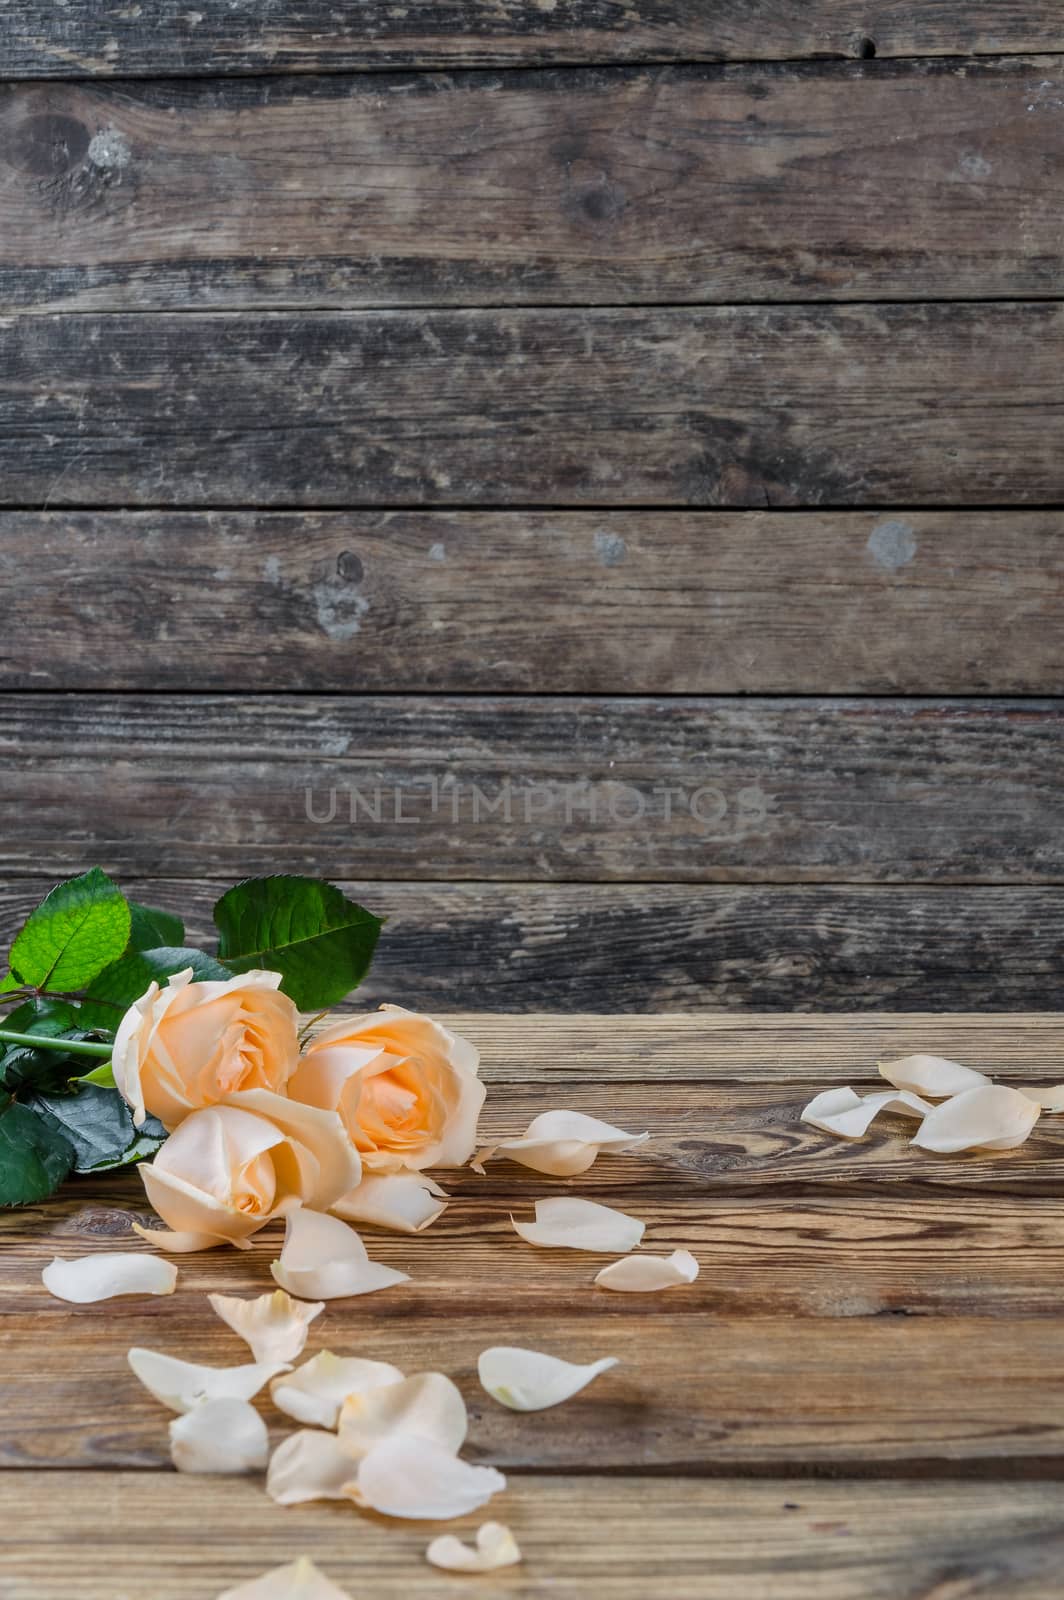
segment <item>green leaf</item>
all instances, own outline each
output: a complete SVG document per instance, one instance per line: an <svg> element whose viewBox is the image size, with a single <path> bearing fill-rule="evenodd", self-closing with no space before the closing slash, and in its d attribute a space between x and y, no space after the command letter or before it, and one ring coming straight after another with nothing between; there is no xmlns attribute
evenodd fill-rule
<svg viewBox="0 0 1064 1600"><path fill-rule="evenodd" d="M73 1168L75 1157L74 1147L55 1119L16 1102L10 1102L0 1116L0 1206L13 1206L39 1201L54 1193Z"/></svg>
<svg viewBox="0 0 1064 1600"><path fill-rule="evenodd" d="M242 881L224 894L213 910L220 936L218 955L234 973L259 968L281 972L283 989L301 1010L311 1011L338 1003L362 980L370 964L380 931L381 921L327 882L296 876L276 876Z"/></svg>
<svg viewBox="0 0 1064 1600"><path fill-rule="evenodd" d="M166 1129L150 1117L139 1131L134 1126L130 1109L117 1092L93 1085L81 1085L75 1094L59 1095L38 1093L23 1102L29 1109L45 1113L59 1127L74 1150L74 1170L79 1173L99 1172L126 1164L158 1149L166 1137Z"/></svg>
<svg viewBox="0 0 1064 1600"><path fill-rule="evenodd" d="M113 1071L113 1062L107 1061L91 1072L72 1080L79 1084L87 1084L109 1089L115 1089L116 1085Z"/></svg>
<svg viewBox="0 0 1064 1600"><path fill-rule="evenodd" d="M7 993L18 989L22 987L20 980L10 971L0 981L0 994Z"/></svg>
<svg viewBox="0 0 1064 1600"><path fill-rule="evenodd" d="M133 951L156 949L160 947L180 947L184 945L185 931L183 921L176 915L130 901L129 906L131 917L131 927L129 949Z"/></svg>
<svg viewBox="0 0 1064 1600"><path fill-rule="evenodd" d="M212 957L201 951L189 948L163 947L132 952L110 966L93 980L79 1009L82 1024L115 1031L128 1008L146 992L153 980L163 985L168 977L191 967L195 981L224 980L232 976L231 972Z"/></svg>
<svg viewBox="0 0 1064 1600"><path fill-rule="evenodd" d="M43 1088L63 1086L73 1071L78 1070L71 1055L52 1049L35 1050L27 1045L9 1044L0 1053L0 1082L8 1091L30 1084ZM3 1027L12 1031L40 1035L50 1038L83 1038L87 1036L79 1026L78 1008L66 1002L41 999L22 1003L4 1018Z"/></svg>
<svg viewBox="0 0 1064 1600"><path fill-rule="evenodd" d="M81 989L122 954L128 943L131 919L128 905L115 884L97 867L56 887L30 916L15 939L10 956L11 969L21 981L36 988L63 991Z"/></svg>

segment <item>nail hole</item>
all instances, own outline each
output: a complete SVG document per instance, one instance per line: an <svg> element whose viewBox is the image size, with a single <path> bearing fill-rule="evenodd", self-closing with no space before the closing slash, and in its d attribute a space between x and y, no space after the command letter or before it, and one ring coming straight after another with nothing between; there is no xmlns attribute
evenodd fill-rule
<svg viewBox="0 0 1064 1600"><path fill-rule="evenodd" d="M860 41L858 53L861 59L872 59L876 57L876 45L874 40L866 37Z"/></svg>

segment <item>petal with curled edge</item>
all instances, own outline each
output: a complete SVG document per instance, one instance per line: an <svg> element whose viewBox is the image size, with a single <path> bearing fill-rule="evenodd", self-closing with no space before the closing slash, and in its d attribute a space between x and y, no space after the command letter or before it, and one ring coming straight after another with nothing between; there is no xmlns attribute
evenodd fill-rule
<svg viewBox="0 0 1064 1600"><path fill-rule="evenodd" d="M246 1400L224 1398L204 1401L169 1424L171 1458L176 1469L187 1473L235 1475L265 1470L269 1454L268 1433L262 1417Z"/></svg>
<svg viewBox="0 0 1064 1600"><path fill-rule="evenodd" d="M129 1365L145 1387L163 1404L177 1412L188 1412L204 1400L227 1399L250 1400L274 1376L286 1369L284 1363L260 1363L224 1368L193 1364L141 1347L134 1347L128 1353Z"/></svg>
<svg viewBox="0 0 1064 1600"><path fill-rule="evenodd" d="M347 1220L410 1234L423 1231L442 1214L450 1197L426 1174L418 1172L385 1175L365 1174L358 1186L331 1206L333 1213Z"/></svg>
<svg viewBox="0 0 1064 1600"><path fill-rule="evenodd" d="M262 1088L232 1093L223 1103L265 1118L291 1142L298 1162L301 1148L312 1160L301 1160L298 1193L306 1208L325 1210L359 1183L362 1169L360 1157L336 1112L304 1104Z"/></svg>
<svg viewBox="0 0 1064 1600"><path fill-rule="evenodd" d="M465 1401L453 1381L437 1371L415 1375L393 1384L351 1394L344 1402L339 1419L339 1436L350 1453L359 1458L384 1440L399 1433L412 1434L431 1441L454 1454L461 1448L469 1428Z"/></svg>
<svg viewBox="0 0 1064 1600"><path fill-rule="evenodd" d="M152 1228L133 1221L131 1225L134 1232L149 1243L164 1251L181 1254L197 1252L220 1247L225 1244L232 1244L241 1249L250 1249L247 1239L230 1239L217 1235Z"/></svg>
<svg viewBox="0 0 1064 1600"><path fill-rule="evenodd" d="M1064 1111L1064 1084L1045 1088L1018 1088L1018 1092L1038 1104L1043 1112L1052 1114Z"/></svg>
<svg viewBox="0 0 1064 1600"><path fill-rule="evenodd" d="M279 1289L251 1300L214 1293L208 1295L209 1303L218 1316L248 1344L257 1363L291 1362L300 1355L306 1343L309 1325L325 1308L324 1302L308 1303L293 1299L286 1291Z"/></svg>
<svg viewBox="0 0 1064 1600"><path fill-rule="evenodd" d="M668 1257L653 1257L646 1255L633 1255L622 1258L605 1267L596 1275L595 1284L606 1289L622 1292L653 1292L694 1282L699 1272L699 1264L691 1254L684 1250L676 1250Z"/></svg>
<svg viewBox="0 0 1064 1600"><path fill-rule="evenodd" d="M277 1408L302 1423L323 1428L336 1428L343 1402L351 1395L400 1382L404 1375L399 1369L387 1363L354 1357L338 1357L328 1351L322 1351L292 1373L275 1379L271 1385L271 1396Z"/></svg>
<svg viewBox="0 0 1064 1600"><path fill-rule="evenodd" d="M520 1563L522 1558L521 1552L509 1528L502 1524L489 1522L482 1525L476 1535L475 1547L463 1542L453 1535L442 1536L432 1541L426 1552L427 1561L444 1570L472 1573L488 1572Z"/></svg>
<svg viewBox="0 0 1064 1600"><path fill-rule="evenodd" d="M317 1429L301 1429L288 1437L278 1446L270 1460L265 1489L275 1502L282 1505L292 1505L314 1500L346 1498L357 1473L357 1462L335 1434Z"/></svg>
<svg viewBox="0 0 1064 1600"><path fill-rule="evenodd" d="M909 1091L892 1089L859 1096L849 1087L826 1090L814 1098L802 1111L802 1120L824 1131L846 1138L856 1139L865 1136L874 1118L884 1111L911 1117L924 1117L932 1111L932 1105Z"/></svg>
<svg viewBox="0 0 1064 1600"><path fill-rule="evenodd" d="M42 1280L46 1289L55 1297L71 1303L87 1304L126 1295L165 1295L173 1293L176 1286L177 1270L173 1264L153 1255L135 1252L104 1252L73 1259L54 1258L42 1271Z"/></svg>
<svg viewBox="0 0 1064 1600"><path fill-rule="evenodd" d="M650 1134L632 1134L583 1113L565 1110L545 1112L534 1119L520 1138L502 1141L479 1152L472 1165L482 1172L484 1162L496 1156L503 1156L527 1168L550 1176L571 1176L587 1171L600 1153L618 1153L631 1150L646 1142Z"/></svg>
<svg viewBox="0 0 1064 1600"><path fill-rule="evenodd" d="M597 1203L569 1196L560 1196L535 1201L536 1221L532 1223L519 1222L511 1216L514 1228L523 1239L537 1246L569 1248L609 1254L623 1254L639 1245L646 1225L629 1215Z"/></svg>
<svg viewBox="0 0 1064 1600"><path fill-rule="evenodd" d="M954 1153L970 1149L1001 1150L1015 1148L1025 1142L1041 1114L1041 1106L1020 1092L1003 1085L988 1084L959 1094L939 1105L926 1117L911 1144L934 1153Z"/></svg>
<svg viewBox="0 0 1064 1600"><path fill-rule="evenodd" d="M279 1260L271 1264L271 1273L278 1284L292 1294L309 1300L341 1298L365 1294L409 1280L407 1274L371 1261L359 1235L339 1218L300 1208L287 1215L285 1240Z"/></svg>
<svg viewBox="0 0 1064 1600"><path fill-rule="evenodd" d="M478 1357L478 1373L482 1387L501 1404L514 1411L537 1411L558 1405L581 1391L597 1376L618 1364L617 1358L604 1358L586 1365L577 1365L546 1354L516 1347L490 1347Z"/></svg>
<svg viewBox="0 0 1064 1600"><path fill-rule="evenodd" d="M894 1061L877 1063L880 1075L897 1088L911 1091L931 1099L940 1099L952 1096L971 1088L989 1085L991 1081L987 1075L957 1062L929 1054L915 1054Z"/></svg>
<svg viewBox="0 0 1064 1600"><path fill-rule="evenodd" d="M505 1477L494 1469L469 1465L435 1442L400 1432L379 1443L359 1462L355 1481L349 1488L350 1498L360 1506L397 1518L444 1520L474 1512L507 1486Z"/></svg>
<svg viewBox="0 0 1064 1600"><path fill-rule="evenodd" d="M302 1557L295 1562L268 1572L218 1596L218 1600L351 1600L349 1594L328 1580L308 1557Z"/></svg>

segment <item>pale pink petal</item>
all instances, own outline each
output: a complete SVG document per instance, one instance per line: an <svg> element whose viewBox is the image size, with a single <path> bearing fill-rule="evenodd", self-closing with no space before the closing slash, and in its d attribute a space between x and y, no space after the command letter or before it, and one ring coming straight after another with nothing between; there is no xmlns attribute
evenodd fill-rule
<svg viewBox="0 0 1064 1600"><path fill-rule="evenodd" d="M932 1110L931 1104L908 1091L893 1089L860 1096L849 1087L827 1090L814 1098L801 1113L803 1121L832 1134L853 1139L862 1137L880 1111L909 1116L924 1117Z"/></svg>
<svg viewBox="0 0 1064 1600"><path fill-rule="evenodd" d="M684 1250L676 1250L668 1257L653 1257L645 1255L634 1255L622 1258L603 1268L596 1276L594 1282L601 1287L618 1292L653 1292L694 1282L699 1272L699 1264L691 1254Z"/></svg>
<svg viewBox="0 0 1064 1600"><path fill-rule="evenodd" d="M455 1384L440 1372L417 1374L389 1385L350 1394L344 1402L339 1419L339 1436L352 1455L362 1456L383 1440L399 1433L408 1433L430 1441L455 1454L465 1441L468 1424L465 1402Z"/></svg>
<svg viewBox="0 0 1064 1600"><path fill-rule="evenodd" d="M911 1143L917 1147L938 1153L952 1153L970 1149L1003 1150L1014 1148L1024 1143L1040 1116L1040 1106L1020 1092L1002 1085L987 1084L961 1093L939 1105L924 1120L919 1131Z"/></svg>
<svg viewBox="0 0 1064 1600"><path fill-rule="evenodd" d="M579 1392L597 1376L618 1364L616 1358L604 1358L586 1365L577 1365L546 1354L516 1347L493 1347L483 1351L478 1360L478 1374L483 1388L501 1404L514 1411L537 1411L558 1405Z"/></svg>
<svg viewBox="0 0 1064 1600"><path fill-rule="evenodd" d="M267 1474L266 1491L277 1504L290 1505L314 1500L346 1498L357 1473L357 1463L335 1434L315 1429L302 1429L286 1438L273 1453Z"/></svg>
<svg viewBox="0 0 1064 1600"><path fill-rule="evenodd" d="M402 1371L390 1364L356 1357L338 1357L324 1350L289 1375L277 1378L271 1385L271 1395L276 1406L296 1420L309 1425L327 1428L336 1428L342 1404L349 1395L399 1382L403 1377Z"/></svg>
<svg viewBox="0 0 1064 1600"><path fill-rule="evenodd" d="M947 1059L927 1054L914 1054L899 1060L877 1064L880 1074L899 1089L910 1090L929 1099L940 1099L955 1095L971 1088L988 1085L991 1080L983 1073Z"/></svg>
<svg viewBox="0 0 1064 1600"><path fill-rule="evenodd" d="M308 1303L294 1300L284 1291L279 1289L250 1300L239 1297L216 1294L207 1295L210 1305L221 1319L249 1345L256 1362L292 1362L302 1352L307 1340L309 1325L325 1308L324 1302Z"/></svg>
<svg viewBox="0 0 1064 1600"><path fill-rule="evenodd" d="M220 1399L250 1400L273 1377L285 1369L283 1363L249 1364L235 1367L219 1368L185 1362L158 1352L135 1346L128 1353L129 1365L146 1388L164 1405L177 1412L189 1412L202 1401Z"/></svg>
<svg viewBox="0 0 1064 1600"><path fill-rule="evenodd" d="M622 1254L639 1245L646 1225L629 1215L597 1203L569 1196L561 1196L535 1201L536 1223L521 1223L510 1217L516 1231L528 1242L538 1246L569 1248L611 1254Z"/></svg>
<svg viewBox="0 0 1064 1600"><path fill-rule="evenodd" d="M483 1573L518 1564L522 1559L521 1552L509 1528L502 1524L491 1522L482 1525L477 1533L475 1547L465 1544L453 1535L442 1536L432 1541L426 1552L427 1561L444 1570L472 1573Z"/></svg>
<svg viewBox="0 0 1064 1600"><path fill-rule="evenodd" d="M265 1470L269 1452L267 1427L261 1416L246 1400L228 1398L205 1401L169 1424L171 1459L179 1472L235 1475Z"/></svg>
<svg viewBox="0 0 1064 1600"><path fill-rule="evenodd" d="M400 1432L378 1444L359 1462L357 1478L349 1493L356 1504L392 1517L443 1520L471 1513L507 1486L505 1477L494 1469L469 1465L433 1441Z"/></svg>
<svg viewBox="0 0 1064 1600"><path fill-rule="evenodd" d="M634 1135L583 1113L556 1109L536 1117L520 1138L501 1141L478 1153L473 1165L480 1171L485 1161L499 1155L528 1168L551 1176L573 1176L590 1168L599 1153L622 1152L636 1148L649 1138L649 1133Z"/></svg>
<svg viewBox="0 0 1064 1600"><path fill-rule="evenodd" d="M302 1557L298 1561L271 1571L218 1596L218 1600L352 1600L349 1595L327 1579L308 1557Z"/></svg>
<svg viewBox="0 0 1064 1600"><path fill-rule="evenodd" d="M332 1205L332 1212L348 1220L405 1233L416 1233L424 1230L443 1213L449 1197L427 1174L412 1172L390 1175L365 1174L357 1187Z"/></svg>
<svg viewBox="0 0 1064 1600"><path fill-rule="evenodd" d="M73 1303L87 1304L127 1295L166 1295L174 1292L177 1279L177 1267L157 1256L139 1252L105 1252L72 1259L54 1258L41 1274L44 1285L54 1297Z"/></svg>
<svg viewBox="0 0 1064 1600"><path fill-rule="evenodd" d="M326 1300L365 1294L408 1280L408 1275L371 1261L358 1234L340 1219L301 1208L290 1213L286 1220L286 1237L279 1260L271 1264L271 1271L277 1283L292 1294L305 1299Z"/></svg>
<svg viewBox="0 0 1064 1600"><path fill-rule="evenodd" d="M303 1164L298 1192L306 1208L325 1210L359 1183L361 1175L361 1159L336 1112L304 1104L268 1090L260 1088L238 1092L228 1096L225 1104L242 1109L267 1119L300 1149L308 1153L314 1164L314 1173Z"/></svg>
<svg viewBox="0 0 1064 1600"><path fill-rule="evenodd" d="M1064 1111L1064 1085L1058 1085L1048 1088L1019 1088L1018 1092L1038 1104L1044 1113L1058 1113Z"/></svg>

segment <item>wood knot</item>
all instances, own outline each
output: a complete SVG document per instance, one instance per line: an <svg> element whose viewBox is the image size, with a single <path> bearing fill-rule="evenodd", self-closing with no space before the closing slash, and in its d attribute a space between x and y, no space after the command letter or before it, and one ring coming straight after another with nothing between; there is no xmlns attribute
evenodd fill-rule
<svg viewBox="0 0 1064 1600"><path fill-rule="evenodd" d="M46 179L61 177L75 169L82 163L89 149L90 137L88 129L74 117L52 112L45 112L27 118L13 130L6 157L14 168L32 177Z"/></svg>

